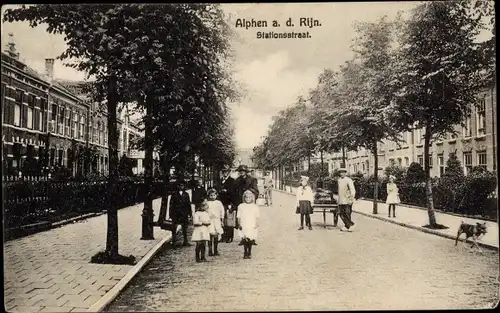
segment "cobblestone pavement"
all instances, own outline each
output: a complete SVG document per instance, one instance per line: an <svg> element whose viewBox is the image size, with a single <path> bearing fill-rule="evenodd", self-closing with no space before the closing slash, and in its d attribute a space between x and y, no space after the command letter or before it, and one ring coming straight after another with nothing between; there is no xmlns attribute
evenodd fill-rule
<svg viewBox="0 0 500 313"><path fill-rule="evenodd" d="M100 215L89 219L25 237L5 243L4 248L4 277L5 307L10 312L57 312L84 311L90 307L123 278L132 267L128 265L109 265L91 264L90 260L93 255L105 249L107 215ZM165 236L170 236L170 232L162 231L155 227L155 240L140 240L141 234L141 214L143 205L139 204L118 211L119 229L119 253L125 255L134 255L138 261L143 257ZM160 202L156 199L154 203L155 217L158 213Z"/></svg>
<svg viewBox="0 0 500 313"><path fill-rule="evenodd" d="M323 228L321 214L315 214L312 218L314 230L298 231L298 216L294 214L294 196L274 192L274 204L271 208L261 207L261 226L258 243L252 252L253 258L249 260L242 259L243 249L235 242L230 244L220 243L220 257L209 257L209 263L195 263L193 247L165 251L158 255L115 301L106 310L110 312L153 311L159 312L172 311L318 310L491 308L499 299L499 264L498 253L486 250L482 253L472 252L462 244L456 248L451 240L355 214L353 218L358 228L352 233L340 232L338 228Z"/></svg>

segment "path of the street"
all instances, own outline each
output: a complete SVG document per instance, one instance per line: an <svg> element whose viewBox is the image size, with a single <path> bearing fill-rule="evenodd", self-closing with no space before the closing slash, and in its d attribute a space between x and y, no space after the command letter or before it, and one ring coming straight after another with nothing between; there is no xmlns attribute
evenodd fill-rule
<svg viewBox="0 0 500 313"><path fill-rule="evenodd" d="M87 310L114 286L133 268L129 265L90 264L91 257L98 252L104 250L106 238L107 215L102 215L78 222L4 243L4 303L8 312L65 312L76 311L81 312ZM142 258L157 244L165 237L170 237L170 233L155 228L155 240L140 240L141 234L141 216L143 203L118 210L119 234L119 253L123 255L134 255L138 261ZM160 200L154 200L155 217L159 214Z"/></svg>
<svg viewBox="0 0 500 313"><path fill-rule="evenodd" d="M235 243L220 245L221 257L209 257L209 263L195 263L193 246L174 250L169 249L158 255L131 283L128 288L105 310L112 312L125 311L232 311L265 310L340 310L363 309L431 309L490 308L497 303L499 296L499 267L498 252L486 250L482 253L470 252L468 246L460 245L456 248L451 240L356 214L352 214L358 228L352 233L340 232L338 228L322 228L322 215L313 214L313 230L298 231L298 216L294 214L294 198L290 195L274 192L275 205L269 208L261 207L261 226L258 243L250 260L243 259L243 249Z"/></svg>

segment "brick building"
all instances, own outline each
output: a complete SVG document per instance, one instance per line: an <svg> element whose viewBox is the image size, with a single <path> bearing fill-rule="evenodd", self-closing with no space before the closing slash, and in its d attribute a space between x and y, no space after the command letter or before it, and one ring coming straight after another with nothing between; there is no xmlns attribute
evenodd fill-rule
<svg viewBox="0 0 500 313"><path fill-rule="evenodd" d="M431 167L430 173L432 177L439 177L444 173L447 161L451 153L455 153L461 162L465 175L473 166L482 166L490 171L496 170L497 133L496 134L497 119L496 86L481 92L481 99L478 105L472 105L472 113L465 123L465 127L458 125L455 128L457 135L448 134L448 136L432 143L429 156ZM394 142L386 141L379 145L379 174L383 174L383 170L391 164L396 164L407 168L412 162L416 162L424 166L423 146L424 142L424 130L418 129L413 131L401 134L404 141L400 146ZM363 149L357 151L346 151L346 167L350 174L360 172L366 175L371 175L373 171L374 158L370 152ZM342 153L335 153L327 156L330 173L341 166L342 159Z"/></svg>
<svg viewBox="0 0 500 313"><path fill-rule="evenodd" d="M2 113L2 162L4 175L17 175L22 171L24 175L37 176L57 167L67 168L73 175L91 172L104 174L108 171L107 117L98 104L90 101L82 90L80 82L67 82L54 79L54 59L46 59L46 74L40 74L19 60L19 54L16 50L12 34L9 34L10 40L6 51L2 52L1 61L2 66L1 79ZM123 128L123 122L118 119L118 129ZM119 142L123 140L120 135Z"/></svg>

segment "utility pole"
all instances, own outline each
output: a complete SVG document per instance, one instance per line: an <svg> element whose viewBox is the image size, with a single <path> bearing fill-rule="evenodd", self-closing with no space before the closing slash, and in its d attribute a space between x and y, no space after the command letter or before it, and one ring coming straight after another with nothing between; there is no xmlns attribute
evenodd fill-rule
<svg viewBox="0 0 500 313"><path fill-rule="evenodd" d="M142 93L141 101L146 104L145 127L145 176L144 180L146 187L146 198L144 204L144 208L142 212L142 235L141 240L154 240L154 224L153 220L154 216L153 209L152 189L153 179L153 153L152 130L152 101L153 99Z"/></svg>

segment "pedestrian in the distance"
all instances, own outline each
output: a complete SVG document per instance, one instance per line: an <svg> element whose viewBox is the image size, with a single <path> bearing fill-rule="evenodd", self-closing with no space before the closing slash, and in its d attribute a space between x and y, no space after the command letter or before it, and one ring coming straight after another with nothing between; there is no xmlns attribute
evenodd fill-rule
<svg viewBox="0 0 500 313"><path fill-rule="evenodd" d="M264 184L265 194L266 206L271 206L272 204L272 189L274 186L274 182L270 173L271 172L267 172L266 175L266 177L264 177Z"/></svg>
<svg viewBox="0 0 500 313"><path fill-rule="evenodd" d="M312 228L310 216L313 212L312 204L314 203L314 195L312 189L308 184L309 177L305 176L301 176L300 185L297 189L296 198L296 214L300 214L300 226L298 230L304 230L304 217L305 219L306 225L311 231Z"/></svg>
<svg viewBox="0 0 500 313"><path fill-rule="evenodd" d="M208 203L205 201L197 207L193 217L193 221L194 229L192 235L192 241L196 242L195 252L196 256L196 262L206 262L205 254L206 248L206 244L210 239L209 228L210 224L210 219L209 215L206 211L208 208Z"/></svg>
<svg viewBox="0 0 500 313"><path fill-rule="evenodd" d="M184 241L183 246L189 246L187 232L188 225L190 216L192 218L192 212L189 194L185 190L185 184L184 180L180 179L176 181L178 190L172 194L170 199L169 206L169 216L172 221L173 225L172 232L172 244L175 248L176 237L176 233L177 225L181 225Z"/></svg>
<svg viewBox="0 0 500 313"><path fill-rule="evenodd" d="M352 205L354 201L356 192L354 184L351 178L347 177L347 170L344 168L340 168L339 171L340 177L338 180L338 200L339 214L344 224L340 231L346 231L353 232L355 223L351 221L352 209Z"/></svg>
<svg viewBox="0 0 500 313"><path fill-rule="evenodd" d="M395 219L395 212L396 204L399 204L400 202L399 194L399 190L397 186L394 181L395 181L395 176L391 175L389 177L389 181L387 184L387 195L386 204L388 204L388 217L391 217L391 206L392 208L393 216Z"/></svg>
<svg viewBox="0 0 500 313"><path fill-rule="evenodd" d="M210 222L209 231L210 235L209 250L208 256L218 256L218 244L219 238L223 233L222 225L224 216L224 207L221 201L217 200L217 191L214 189L210 189L208 192L208 208L207 212L210 218Z"/></svg>
<svg viewBox="0 0 500 313"><path fill-rule="evenodd" d="M243 193L243 203L240 204L237 211L238 226L242 240L239 245L244 245L244 259L248 259L251 258L251 251L253 245L257 245L256 241L258 232L258 222L260 215L260 211L259 207L255 202L255 196L254 192L248 190Z"/></svg>

